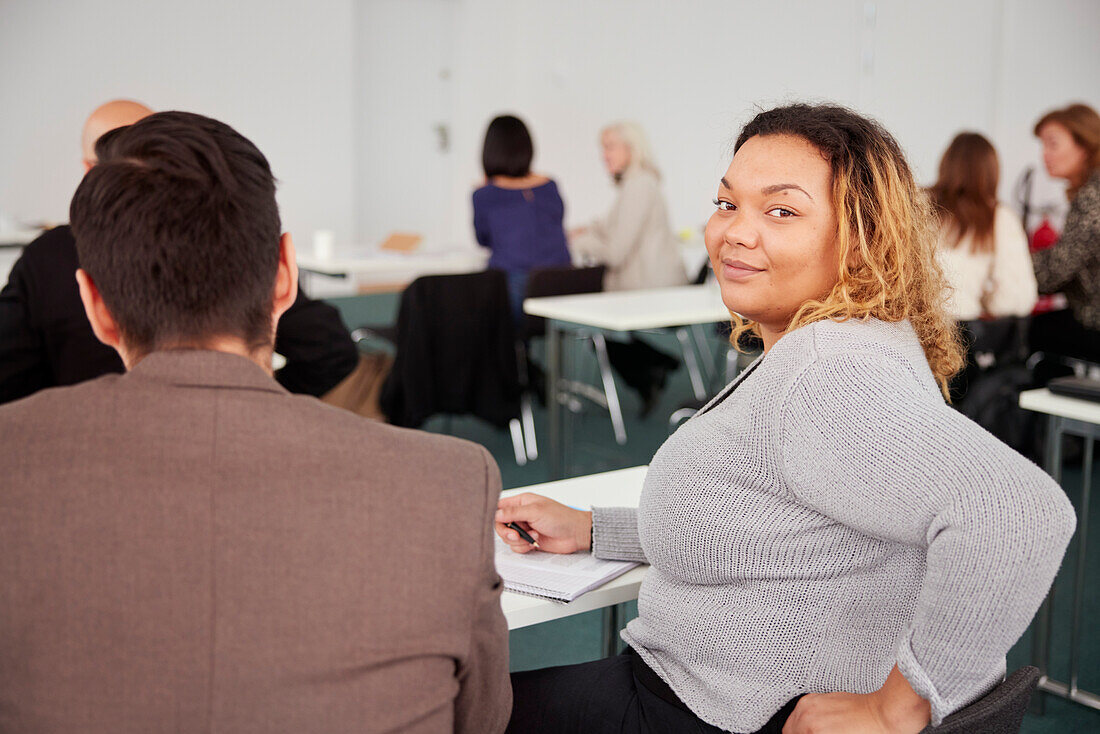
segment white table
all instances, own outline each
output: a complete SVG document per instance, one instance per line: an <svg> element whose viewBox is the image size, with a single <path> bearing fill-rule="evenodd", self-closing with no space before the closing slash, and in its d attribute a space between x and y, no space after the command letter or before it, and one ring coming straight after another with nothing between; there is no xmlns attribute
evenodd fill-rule
<svg viewBox="0 0 1100 734"><path fill-rule="evenodd" d="M1039 691L1056 695L1096 709L1100 709L1100 695L1082 690L1078 686L1080 638L1084 616L1083 611L1090 496L1095 439L1100 439L1100 403L1052 394L1047 388L1022 392L1018 401L1022 408L1046 414L1048 418L1048 431L1046 451L1047 470L1056 481L1061 483L1062 454L1063 437L1068 434L1084 437L1082 493L1077 528L1078 541L1069 655L1069 683L1062 682L1049 678L1050 648L1052 618L1051 611L1053 588L1038 612L1032 652L1033 664L1040 670ZM1042 696L1037 701L1041 710Z"/></svg>
<svg viewBox="0 0 1100 734"><path fill-rule="evenodd" d="M597 330L601 332L624 333L641 330L688 326L724 321L730 318L730 312L723 303L718 285L714 283L699 285L630 291L604 292L526 299L522 305L525 313L547 319L547 358L548 362L547 403L549 414L549 434L550 476L556 478L564 477L564 445L562 433L562 409L557 393L562 374L563 334L567 331Z"/></svg>
<svg viewBox="0 0 1100 734"><path fill-rule="evenodd" d="M298 253L297 260L299 270L306 273L353 280L361 284L397 283L404 285L420 276L475 272L485 269L489 256L488 249L469 247L436 251L417 250L409 253L364 249L348 252L338 252L333 258L319 258L307 253Z"/></svg>
<svg viewBox="0 0 1100 734"><path fill-rule="evenodd" d="M613 332L623 332L717 322L730 319L729 309L723 304L718 284L708 284L644 290L589 293L582 294L526 299L524 303L524 313L545 318L558 324L597 328Z"/></svg>
<svg viewBox="0 0 1100 734"><path fill-rule="evenodd" d="M6 230L0 233L0 249L7 248L21 248L28 244L42 234L44 230L40 229L21 229L17 230Z"/></svg>
<svg viewBox="0 0 1100 734"><path fill-rule="evenodd" d="M609 652L617 642L618 629L621 624L617 605L637 598L641 582L650 567L643 564L568 603L560 603L508 591L502 594L501 604L510 630L554 620L597 609L605 609L603 649ZM647 467L636 467L507 490L501 494L506 497L525 492L534 492L580 509L589 509L592 505L637 507Z"/></svg>

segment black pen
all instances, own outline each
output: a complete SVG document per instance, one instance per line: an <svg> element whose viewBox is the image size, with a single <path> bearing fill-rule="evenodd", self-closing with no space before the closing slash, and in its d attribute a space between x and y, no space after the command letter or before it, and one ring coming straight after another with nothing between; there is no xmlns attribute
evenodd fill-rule
<svg viewBox="0 0 1100 734"><path fill-rule="evenodd" d="M505 523L505 527L509 528L517 532L521 538L530 544L536 549L540 549L538 542L526 531L514 522Z"/></svg>

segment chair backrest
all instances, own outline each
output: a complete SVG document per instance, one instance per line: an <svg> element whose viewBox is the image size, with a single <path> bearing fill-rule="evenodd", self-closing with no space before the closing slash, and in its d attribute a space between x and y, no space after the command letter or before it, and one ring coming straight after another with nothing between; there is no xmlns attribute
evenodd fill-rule
<svg viewBox="0 0 1100 734"><path fill-rule="evenodd" d="M962 322L968 350L973 353L986 353L995 357L997 365L1016 364L1024 364L1030 355L1029 342L1030 317L1021 317L1009 316L986 320L977 320Z"/></svg>
<svg viewBox="0 0 1100 734"><path fill-rule="evenodd" d="M1018 734L1032 695L1039 677L1039 670L1032 666L1026 666L1013 673L983 697L946 717L938 728L927 727L921 734Z"/></svg>
<svg viewBox="0 0 1100 734"><path fill-rule="evenodd" d="M692 282L695 285L701 285L706 283L712 272L709 256L702 264Z"/></svg>
<svg viewBox="0 0 1100 734"><path fill-rule="evenodd" d="M529 271L525 292L525 298L533 298L596 292L602 291L605 266L598 266L577 268L571 267L539 268ZM524 342L535 336L542 336L545 332L545 321L542 317L525 316L524 322L519 331L519 336Z"/></svg>
<svg viewBox="0 0 1100 734"><path fill-rule="evenodd" d="M505 275L502 271L488 270L476 273L420 277L410 284L402 295L397 319L395 360L391 372L382 387L380 404L389 421L401 426L416 427L433 414L474 414L499 426L507 426L511 418L518 416L520 395L515 352L515 340Z"/></svg>

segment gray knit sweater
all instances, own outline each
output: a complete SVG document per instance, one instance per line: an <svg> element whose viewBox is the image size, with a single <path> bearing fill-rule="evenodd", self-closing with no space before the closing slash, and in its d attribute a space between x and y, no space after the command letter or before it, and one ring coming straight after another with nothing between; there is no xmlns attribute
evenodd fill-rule
<svg viewBox="0 0 1100 734"><path fill-rule="evenodd" d="M724 729L741 733L757 730L790 698L805 692L871 692L881 687L895 662L916 691L931 702L933 724L994 686L1005 673L1005 653L1024 631L1053 580L1076 521L1072 505L1048 475L944 403L911 325L872 321L819 322L787 334L712 403L670 437L653 458L638 509L597 508L594 513L594 551L598 557L647 561L653 565L640 590L638 615L622 636L700 718Z"/></svg>

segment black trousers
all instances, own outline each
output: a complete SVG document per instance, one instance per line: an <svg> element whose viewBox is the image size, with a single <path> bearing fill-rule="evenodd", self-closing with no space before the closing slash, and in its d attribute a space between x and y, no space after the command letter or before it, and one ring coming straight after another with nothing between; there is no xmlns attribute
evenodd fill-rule
<svg viewBox="0 0 1100 734"><path fill-rule="evenodd" d="M628 648L624 653L594 662L529 671L512 674L513 712L505 734L722 734L722 730L700 719L688 709L632 649ZM796 703L795 698L780 710L765 727L752 734L779 734Z"/></svg>
<svg viewBox="0 0 1100 734"><path fill-rule="evenodd" d="M676 369L680 364L678 360L644 341L632 336L630 341L622 342L611 340L607 341L607 349L610 364L619 374L627 385L645 397L663 388L667 374Z"/></svg>

